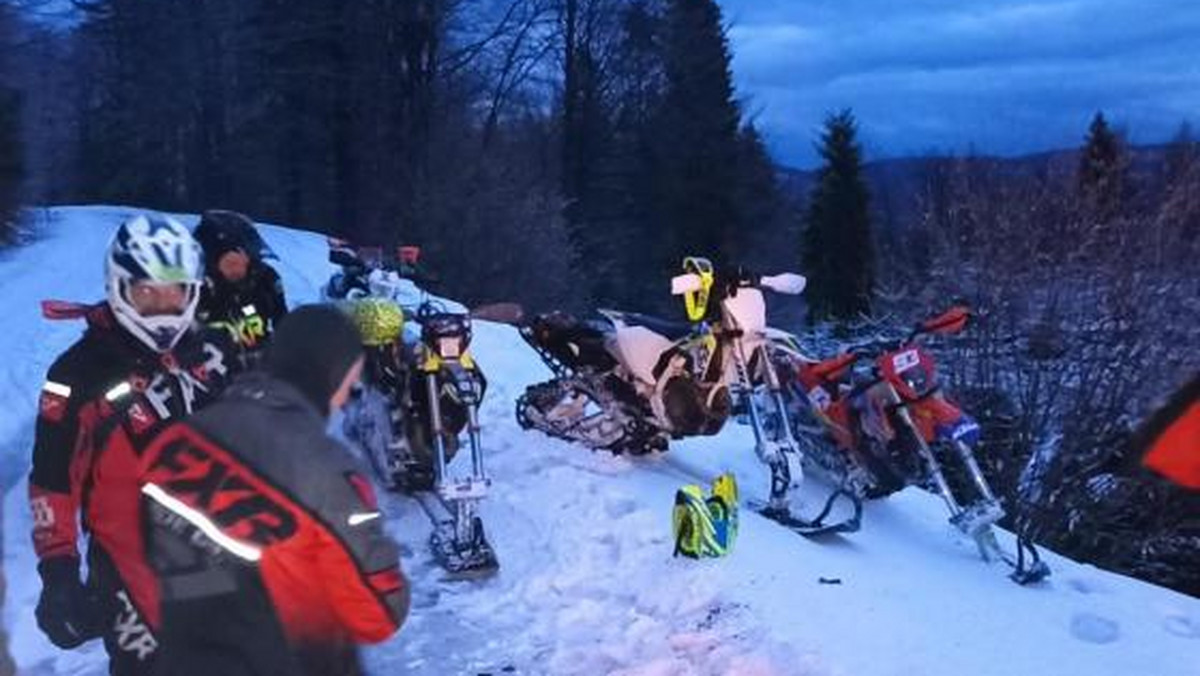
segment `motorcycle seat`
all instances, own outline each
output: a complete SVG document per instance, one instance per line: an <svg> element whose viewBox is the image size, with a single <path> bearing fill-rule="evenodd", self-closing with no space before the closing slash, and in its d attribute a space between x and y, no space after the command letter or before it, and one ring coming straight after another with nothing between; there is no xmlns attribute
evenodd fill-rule
<svg viewBox="0 0 1200 676"><path fill-rule="evenodd" d="M598 321L579 320L565 313L551 313L536 317L532 323L532 332L535 340L560 362L572 366L581 366L588 365L603 369L611 368L614 362L606 347L606 339L611 328Z"/></svg>
<svg viewBox="0 0 1200 676"><path fill-rule="evenodd" d="M694 334L694 327L690 323L664 319L645 314L628 312L605 312L610 316L629 326L639 326L658 334L674 342Z"/></svg>

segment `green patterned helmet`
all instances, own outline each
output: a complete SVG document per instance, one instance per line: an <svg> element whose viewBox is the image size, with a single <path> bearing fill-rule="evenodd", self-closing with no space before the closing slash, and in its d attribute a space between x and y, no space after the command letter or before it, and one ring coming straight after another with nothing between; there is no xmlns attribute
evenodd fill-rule
<svg viewBox="0 0 1200 676"><path fill-rule="evenodd" d="M396 342L402 334L404 322L403 310L395 302L381 298L369 297L352 300L346 303L346 309L363 337L363 344L367 346L378 346Z"/></svg>

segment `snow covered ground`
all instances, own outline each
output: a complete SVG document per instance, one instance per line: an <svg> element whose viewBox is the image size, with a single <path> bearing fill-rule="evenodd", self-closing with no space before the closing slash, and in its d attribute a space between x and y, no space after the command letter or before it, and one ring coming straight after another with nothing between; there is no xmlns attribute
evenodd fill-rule
<svg viewBox="0 0 1200 676"><path fill-rule="evenodd" d="M424 549L430 527L414 502L398 496L389 500L390 530L406 547L405 565L414 582L414 608L408 623L394 639L367 652L373 674L611 674L665 676L701 674L828 676L961 676L1083 674L1090 676L1200 676L1200 600L1047 554L1055 576L1035 589L1009 583L1001 568L980 562L971 544L955 536L937 499L909 490L866 508L862 533L810 542L744 510L736 549L727 559L698 562L671 558L670 509L677 487L733 469L747 498L764 496L767 476L754 459L748 429L732 426L715 438L677 444L666 456L635 460L609 457L520 430L513 417L513 402L526 385L549 375L510 327L479 323L473 348L491 383L482 418L494 488L483 515L503 568L497 577L483 582L444 582ZM24 494L37 392L49 362L79 334L80 323L42 321L37 302L45 298L96 300L102 294L101 251L126 208L91 207L39 210L40 238L22 249L0 255L0 461L4 495L4 571L9 583L3 618L21 674L105 674L102 650L97 642L71 654L56 650L37 631L32 612L39 591ZM282 260L279 267L292 303L314 300L330 270L321 236L268 226L263 234ZM811 504L822 487L805 486Z"/></svg>

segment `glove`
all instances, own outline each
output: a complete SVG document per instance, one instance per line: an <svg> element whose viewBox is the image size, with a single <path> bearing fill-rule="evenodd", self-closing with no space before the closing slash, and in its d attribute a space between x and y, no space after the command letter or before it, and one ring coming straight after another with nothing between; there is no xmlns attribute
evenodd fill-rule
<svg viewBox="0 0 1200 676"><path fill-rule="evenodd" d="M39 627L54 645L63 649L73 649L87 641L100 636L101 613L98 601L79 580L79 560L71 556L59 556L45 559L37 566L44 585L34 614Z"/></svg>

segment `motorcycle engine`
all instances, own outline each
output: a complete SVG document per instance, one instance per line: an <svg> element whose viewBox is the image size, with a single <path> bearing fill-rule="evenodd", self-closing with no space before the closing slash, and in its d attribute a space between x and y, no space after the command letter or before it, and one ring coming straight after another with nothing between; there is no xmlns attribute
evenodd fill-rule
<svg viewBox="0 0 1200 676"><path fill-rule="evenodd" d="M727 387L723 384L700 384L687 375L676 375L669 378L662 390L662 399L665 413L675 436L713 435L719 431L730 414L731 408L731 398Z"/></svg>

